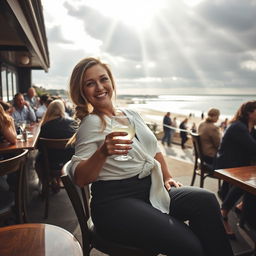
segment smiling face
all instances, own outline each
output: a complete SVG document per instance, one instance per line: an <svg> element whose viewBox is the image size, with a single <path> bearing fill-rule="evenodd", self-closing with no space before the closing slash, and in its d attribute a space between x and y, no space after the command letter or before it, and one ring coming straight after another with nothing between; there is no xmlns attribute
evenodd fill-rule
<svg viewBox="0 0 256 256"><path fill-rule="evenodd" d="M112 103L113 87L112 82L105 68L98 64L91 67L85 71L83 82L83 93L87 101L93 106L95 111L105 113L103 114L112 115L113 113L113 107Z"/></svg>

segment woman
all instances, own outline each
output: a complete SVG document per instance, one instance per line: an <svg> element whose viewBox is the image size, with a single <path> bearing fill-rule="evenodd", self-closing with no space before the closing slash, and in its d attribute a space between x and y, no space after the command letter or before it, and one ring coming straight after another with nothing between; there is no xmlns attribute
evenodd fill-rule
<svg viewBox="0 0 256 256"><path fill-rule="evenodd" d="M256 131L254 127L256 124L256 101L250 101L241 105L234 117L230 121L229 125L226 130L222 139L221 143L220 148L217 154L216 163L215 169L229 168L242 166L246 166L250 165L255 161L256 157ZM228 187L230 186L227 182L223 182L222 188L219 192L220 197L223 199L222 208L221 210L224 221L226 231L230 238L234 238L234 234L228 222L228 214L231 209L235 204L240 197L244 194L243 190L235 186Z"/></svg>
<svg viewBox="0 0 256 256"><path fill-rule="evenodd" d="M77 126L76 122L72 119L68 118L65 118L65 108L64 104L62 100L55 100L50 103L44 116L41 125L41 129L39 137L54 139L58 139L71 138L74 134L76 132ZM56 170L56 173L52 173L52 176L56 178L57 183L55 185L56 193L59 189L58 185L60 181L59 178L61 174L61 170L63 166L66 162L70 160L74 152L73 148L69 147L64 150L49 150L48 154L49 158L49 161L51 169ZM39 153L36 160L36 170L40 179L42 179L43 172L42 168L43 162L43 154L39 144Z"/></svg>
<svg viewBox="0 0 256 256"><path fill-rule="evenodd" d="M213 161L215 157L220 143L221 137L221 135L219 129L220 128L215 125L219 118L220 112L218 109L213 108L208 111L206 120L200 123L198 128L198 132L200 136L200 140L204 159L205 162L211 165L213 164Z"/></svg>
<svg viewBox="0 0 256 256"><path fill-rule="evenodd" d="M135 123L136 135L132 141L118 138L116 136L126 136L126 132L111 132L111 117L116 115L117 111L113 105L112 98L115 91L115 85L112 73L107 65L94 58L88 58L81 60L75 67L70 78L70 93L72 100L76 106L76 114L81 120L79 129L75 137L76 141L75 152L70 165L70 171L75 183L81 187L92 182L91 188L92 194L91 207L92 219L97 230L104 238L130 246L134 246L165 254L178 256L193 255L233 255L232 250L228 242L222 222L219 208L214 194L203 189L191 187L182 187L180 183L175 181L172 177L163 156L157 146L157 140L153 134L137 113L131 110L123 109L123 115L132 115ZM127 154L127 152L133 159L121 162L114 159L115 155ZM187 220L191 222L189 226L183 222Z"/></svg>
<svg viewBox="0 0 256 256"><path fill-rule="evenodd" d="M7 104L5 103L0 102L0 139L1 141L5 140L12 144L15 144L17 140L16 138L17 136L15 128L15 126L13 118L7 113L8 109L5 111L3 107L7 106Z"/></svg>
<svg viewBox="0 0 256 256"><path fill-rule="evenodd" d="M182 149L185 149L185 144L188 139L187 133L188 132L184 130L187 130L187 126L188 118L186 118L180 123L179 128L180 129L181 129L180 133L181 141L181 145Z"/></svg>

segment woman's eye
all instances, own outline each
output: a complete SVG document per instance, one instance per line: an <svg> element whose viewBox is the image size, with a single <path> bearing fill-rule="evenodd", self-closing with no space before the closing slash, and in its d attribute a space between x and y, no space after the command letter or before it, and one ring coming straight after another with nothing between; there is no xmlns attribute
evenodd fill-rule
<svg viewBox="0 0 256 256"><path fill-rule="evenodd" d="M90 87L94 85L96 83L92 82L89 82L85 84L87 86L85 87Z"/></svg>
<svg viewBox="0 0 256 256"><path fill-rule="evenodd" d="M100 80L105 81L109 80L108 79L108 77L104 77Z"/></svg>

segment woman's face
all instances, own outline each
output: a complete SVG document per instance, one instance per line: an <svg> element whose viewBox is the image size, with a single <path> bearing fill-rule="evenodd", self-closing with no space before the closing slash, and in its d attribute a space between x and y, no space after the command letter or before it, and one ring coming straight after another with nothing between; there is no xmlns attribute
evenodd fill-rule
<svg viewBox="0 0 256 256"><path fill-rule="evenodd" d="M256 124L256 108L253 112L249 112L249 121L251 121L255 126Z"/></svg>
<svg viewBox="0 0 256 256"><path fill-rule="evenodd" d="M108 113L112 114L112 107L113 109L111 98L112 100L113 90L113 86L109 76L108 75L107 71L102 66L97 64L86 70L83 81L83 91L84 95L89 103L93 106L95 110L108 114Z"/></svg>

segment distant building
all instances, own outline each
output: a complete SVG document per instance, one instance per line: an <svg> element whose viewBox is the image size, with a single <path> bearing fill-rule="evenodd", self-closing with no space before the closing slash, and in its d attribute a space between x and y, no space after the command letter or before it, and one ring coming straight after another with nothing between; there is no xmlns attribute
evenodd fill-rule
<svg viewBox="0 0 256 256"><path fill-rule="evenodd" d="M17 92L27 92L27 90L32 84L31 73L33 69L41 69L47 72L49 67L49 55L46 35L41 0L24 0L20 1L6 0L1 0L0 15L0 67L1 71L0 76L0 97L5 101L12 100L13 96Z"/></svg>

